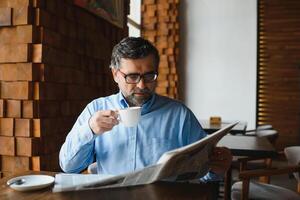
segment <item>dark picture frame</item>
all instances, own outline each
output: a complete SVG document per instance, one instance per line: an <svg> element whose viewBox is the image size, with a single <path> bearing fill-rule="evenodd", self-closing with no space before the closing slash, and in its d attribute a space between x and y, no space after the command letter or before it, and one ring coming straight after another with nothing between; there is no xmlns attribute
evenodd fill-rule
<svg viewBox="0 0 300 200"><path fill-rule="evenodd" d="M123 28L124 22L124 0L74 0L74 4L83 8L103 18L113 24L121 28Z"/></svg>

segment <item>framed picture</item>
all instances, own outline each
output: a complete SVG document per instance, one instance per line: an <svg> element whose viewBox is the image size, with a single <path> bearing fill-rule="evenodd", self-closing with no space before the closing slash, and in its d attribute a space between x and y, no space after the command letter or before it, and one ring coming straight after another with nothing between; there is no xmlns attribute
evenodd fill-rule
<svg viewBox="0 0 300 200"><path fill-rule="evenodd" d="M123 28L124 20L124 0L74 0L74 4L78 6L82 7L95 14L105 19L121 28Z"/></svg>

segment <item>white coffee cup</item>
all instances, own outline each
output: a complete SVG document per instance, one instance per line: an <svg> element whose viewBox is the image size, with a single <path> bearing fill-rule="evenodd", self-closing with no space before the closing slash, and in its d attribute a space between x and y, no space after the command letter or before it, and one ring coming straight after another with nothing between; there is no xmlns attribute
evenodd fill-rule
<svg viewBox="0 0 300 200"><path fill-rule="evenodd" d="M119 116L119 120L124 126L129 127L133 127L137 125L140 119L141 115L141 107L129 107L125 109L118 110Z"/></svg>

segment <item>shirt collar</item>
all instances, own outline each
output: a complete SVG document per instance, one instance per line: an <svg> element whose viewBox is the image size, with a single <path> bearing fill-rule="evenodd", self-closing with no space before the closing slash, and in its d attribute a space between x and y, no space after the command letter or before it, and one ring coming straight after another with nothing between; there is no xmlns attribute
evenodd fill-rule
<svg viewBox="0 0 300 200"><path fill-rule="evenodd" d="M149 100L142 105L142 114L145 114L149 112L151 108L155 101L157 95L154 93ZM123 95L121 91L119 91L118 95L117 99L118 97L118 102L120 103L121 109L128 108L129 106L129 105Z"/></svg>
<svg viewBox="0 0 300 200"><path fill-rule="evenodd" d="M156 95L154 92L153 94L149 100L142 105L142 114L144 114L148 113L151 109L152 105L155 103Z"/></svg>
<svg viewBox="0 0 300 200"><path fill-rule="evenodd" d="M118 95L117 99L118 97L118 102L120 103L121 109L128 108L129 106L129 105L121 92L122 91L119 91Z"/></svg>

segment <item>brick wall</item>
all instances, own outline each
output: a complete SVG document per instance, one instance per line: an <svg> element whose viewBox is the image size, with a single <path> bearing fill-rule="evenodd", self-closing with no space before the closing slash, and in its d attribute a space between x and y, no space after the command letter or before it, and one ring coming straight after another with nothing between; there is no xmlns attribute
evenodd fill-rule
<svg viewBox="0 0 300 200"><path fill-rule="evenodd" d="M71 0L0 0L0 7L0 167L1 177L23 170L47 170L56 171L60 170L58 164L58 152L68 132L85 105L92 99L113 93L117 90L116 85L113 83L109 68L110 57L113 46L122 38L128 34L127 28L121 29L73 4ZM124 1L126 10L124 15L128 13L128 2Z"/></svg>
<svg viewBox="0 0 300 200"><path fill-rule="evenodd" d="M142 16L141 24L142 28L142 36L150 41L158 48L161 60L160 63L159 68L158 87L156 88L156 92L163 95L168 96L172 98L178 98L178 81L177 68L179 49L178 47L179 43L179 21L178 17L179 5L179 0L142 0L142 6L141 8L142 12L141 16Z"/></svg>

